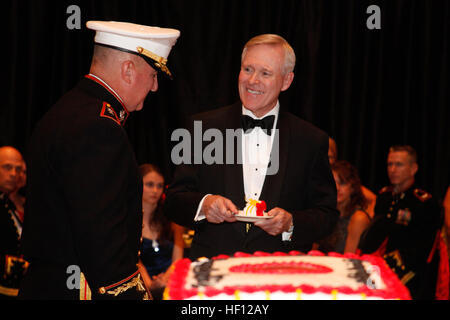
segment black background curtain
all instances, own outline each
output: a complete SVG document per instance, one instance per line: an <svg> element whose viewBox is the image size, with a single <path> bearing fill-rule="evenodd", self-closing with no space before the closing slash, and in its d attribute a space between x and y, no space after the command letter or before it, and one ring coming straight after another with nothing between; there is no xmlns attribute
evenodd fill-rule
<svg viewBox="0 0 450 320"><path fill-rule="evenodd" d="M125 126L139 163L150 162L160 166L169 180L173 172L170 154L173 143L170 139L173 130L180 127L185 116L226 105L238 100L237 82L242 46L253 36L264 33L280 34L290 42L297 56L294 81L290 89L280 96L282 107L323 129L337 141L340 159L346 159L358 167L363 184L375 191L387 184L386 159L389 146L396 144L411 144L418 152L420 169L417 175L418 183L438 198L442 197L450 182L449 75L449 22L450 1L418 1L410 0L372 1L276 0L152 1L74 1L5 1L3 16L7 21L3 74L6 101L0 108L0 143L15 146L25 153L27 143L36 123L58 98L77 83L82 76L88 73L92 53L94 32L85 28L87 20L113 20L180 29L181 35L169 57L169 67L176 78L172 81L160 79L158 92L149 94L143 110L132 114ZM381 8L381 30L371 30L366 27L367 7L374 4ZM81 10L81 29L69 30L65 24L70 15L66 11L69 5L77 5Z"/></svg>

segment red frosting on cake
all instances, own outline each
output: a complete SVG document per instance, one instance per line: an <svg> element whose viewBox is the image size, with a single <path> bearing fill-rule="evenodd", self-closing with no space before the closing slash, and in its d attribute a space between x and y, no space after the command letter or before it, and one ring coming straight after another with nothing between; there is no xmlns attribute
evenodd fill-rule
<svg viewBox="0 0 450 320"><path fill-rule="evenodd" d="M266 211L266 205L265 201L261 201L256 204L256 216L263 216L264 214L265 209Z"/></svg>
<svg viewBox="0 0 450 320"><path fill-rule="evenodd" d="M231 267L229 270L231 272L248 273L277 274L287 274L310 273L325 273L332 272L332 269L327 267L315 264L304 262L268 262L270 263L250 264L243 264Z"/></svg>

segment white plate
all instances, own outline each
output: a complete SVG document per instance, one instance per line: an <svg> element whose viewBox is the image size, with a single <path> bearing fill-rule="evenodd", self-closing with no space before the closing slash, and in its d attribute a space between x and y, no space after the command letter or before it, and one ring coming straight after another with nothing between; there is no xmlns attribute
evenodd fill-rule
<svg viewBox="0 0 450 320"><path fill-rule="evenodd" d="M238 221L245 222L252 222L252 223L262 219L269 219L274 217L272 216L248 216L240 214L235 215L235 216Z"/></svg>

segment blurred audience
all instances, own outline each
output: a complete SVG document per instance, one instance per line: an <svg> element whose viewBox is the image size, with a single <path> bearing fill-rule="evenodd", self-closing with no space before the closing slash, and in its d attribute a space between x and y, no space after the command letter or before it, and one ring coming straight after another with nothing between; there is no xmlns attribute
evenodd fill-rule
<svg viewBox="0 0 450 320"><path fill-rule="evenodd" d="M167 220L163 214L164 190L165 182L164 177L161 171L157 166L150 164L144 164L139 167L143 180L143 194L142 198L143 216L142 242L141 246L140 261L145 268L144 281L147 287L151 292L155 300L161 299L163 290L168 280L171 271L170 266L183 257L184 243L183 236L184 228Z"/></svg>
<svg viewBox="0 0 450 320"><path fill-rule="evenodd" d="M340 216L335 228L331 235L319 242L319 250L325 252L335 252L342 253L347 252L356 253L361 235L370 223L371 217L367 211L368 201L362 193L360 179L356 168L347 161L336 161L331 166L332 172L336 183L337 193L337 208L340 212Z"/></svg>
<svg viewBox="0 0 450 320"><path fill-rule="evenodd" d="M17 297L20 281L27 268L28 264L22 257L20 249L20 242L22 230L23 214L18 214L17 208L13 199L22 199L19 197L13 196L11 200L11 195L22 187L24 183L24 161L20 152L16 149L10 146L5 146L0 148L0 299L12 299ZM23 202L22 200L17 203L23 212Z"/></svg>

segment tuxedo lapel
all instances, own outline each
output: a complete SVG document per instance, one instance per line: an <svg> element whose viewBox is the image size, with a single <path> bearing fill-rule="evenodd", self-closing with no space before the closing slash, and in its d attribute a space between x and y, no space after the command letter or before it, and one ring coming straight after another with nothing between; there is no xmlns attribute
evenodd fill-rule
<svg viewBox="0 0 450 320"><path fill-rule="evenodd" d="M241 153L239 149L241 146L240 138L234 138L233 141L229 141L225 138L224 141L224 158L225 166L224 164L225 184L225 193L234 203L237 207L242 208L245 203L245 196L243 182L242 162L238 162L238 157L237 155ZM235 130L241 127L241 105L237 103L231 107L228 117L224 121L226 125L222 130L224 136L227 137L226 130L228 129ZM232 158L226 159L230 156L230 152L232 152Z"/></svg>
<svg viewBox="0 0 450 320"><path fill-rule="evenodd" d="M234 203L238 210L242 210L245 206L245 195L243 183L243 179L242 164L230 164L225 166L225 193L232 202ZM245 234L245 225L240 222L235 222L231 224L237 231L243 235Z"/></svg>
<svg viewBox="0 0 450 320"><path fill-rule="evenodd" d="M243 174L242 159L239 159L238 155L241 155L241 137L239 136L233 140L233 148L229 145L231 141L227 141L224 139L225 148L224 152L225 158L224 172L225 176L224 178L225 184L225 196L231 200L237 207L239 211L245 207L245 196ZM240 103L236 103L231 109L226 121L225 120L226 125L223 129L224 136L226 137L226 129L236 130L241 128L241 123L242 107ZM245 224L237 222L232 224L240 233L245 234ZM232 163L227 163L226 158L227 152L233 151L233 156Z"/></svg>
<svg viewBox="0 0 450 320"><path fill-rule="evenodd" d="M238 164L229 164L225 166L225 193L228 197L238 208L238 209L242 209L245 205L245 194L244 190L243 181L242 165ZM215 177L210 177L213 179Z"/></svg>

